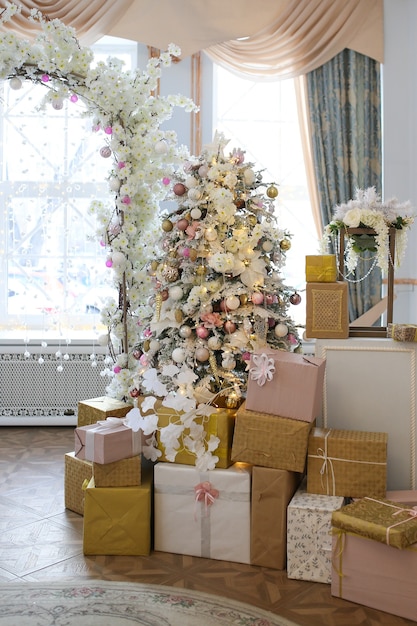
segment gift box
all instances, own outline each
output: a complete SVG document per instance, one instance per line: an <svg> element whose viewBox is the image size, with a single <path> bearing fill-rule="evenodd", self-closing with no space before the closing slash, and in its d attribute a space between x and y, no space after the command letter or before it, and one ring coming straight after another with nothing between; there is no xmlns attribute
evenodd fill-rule
<svg viewBox="0 0 417 626"><path fill-rule="evenodd" d="M287 551L286 539L287 531L287 507L301 481L302 474L285 470L258 467L254 466L252 470L252 496L251 519L251 564L281 570L285 570Z"/></svg>
<svg viewBox="0 0 417 626"><path fill-rule="evenodd" d="M389 323L387 326L387 337L392 339L396 341L405 342L417 342L417 325L409 324L397 324Z"/></svg>
<svg viewBox="0 0 417 626"><path fill-rule="evenodd" d="M108 418L103 422L76 428L74 432L75 436L75 456L80 459L92 461L103 464L109 463L140 454L141 448L142 431L135 432L130 428L124 425L120 418Z"/></svg>
<svg viewBox="0 0 417 626"><path fill-rule="evenodd" d="M279 350L266 348L255 350L251 357L247 388L246 409L293 419L311 422L319 416L322 408L324 375L326 363L325 359Z"/></svg>
<svg viewBox="0 0 417 626"><path fill-rule="evenodd" d="M105 420L109 417L116 417L123 418L132 409L132 405L119 401L115 399L103 396L78 402L78 411L77 426L84 426L94 424L99 421Z"/></svg>
<svg viewBox="0 0 417 626"><path fill-rule="evenodd" d="M255 411L247 411L245 402L237 411L232 448L232 460L244 462L259 466L304 473L306 463L308 440L313 423L275 416Z"/></svg>
<svg viewBox="0 0 417 626"><path fill-rule="evenodd" d="M85 555L149 555L151 548L151 507L152 473L148 472L143 477L142 485L133 487L96 487L92 478L85 492L83 543L83 551Z"/></svg>
<svg viewBox="0 0 417 626"><path fill-rule="evenodd" d="M417 490L393 490L391 491L387 491L385 496L387 500L394 502L403 504L412 507L417 505Z"/></svg>
<svg viewBox="0 0 417 626"><path fill-rule="evenodd" d="M83 460L76 457L74 452L68 452L64 458L64 492L65 508L66 508L83 516L84 510L84 492L83 485L91 480L92 476L92 462Z"/></svg>
<svg viewBox="0 0 417 626"><path fill-rule="evenodd" d="M194 466L177 464L157 463L154 467L154 532L155 550L160 551L242 563L250 563L250 509L251 487L251 466L243 464L235 464L226 469L217 468L200 473Z"/></svg>
<svg viewBox="0 0 417 626"><path fill-rule="evenodd" d="M103 464L93 462L93 472L94 482L96 487L122 487L137 486L141 485L141 456L137 455L132 457L109 463Z"/></svg>
<svg viewBox="0 0 417 626"><path fill-rule="evenodd" d="M336 258L335 254L326 254L324 255L307 255L305 260L306 282L336 282L338 273L337 271Z"/></svg>
<svg viewBox="0 0 417 626"><path fill-rule="evenodd" d="M409 508L401 504L384 499L377 499L365 497L343 507L332 514L332 524L335 528L386 544L395 548L403 549L417 542L417 509Z"/></svg>
<svg viewBox="0 0 417 626"><path fill-rule="evenodd" d="M317 338L344 339L349 337L348 289L347 282L338 281L333 283L322 283L318 282L306 283L306 329L305 333L307 338Z"/></svg>
<svg viewBox="0 0 417 626"><path fill-rule="evenodd" d="M330 583L331 577L332 542L331 529L332 513L343 505L344 498L337 496L307 494L305 481L303 481L288 506L287 513L287 578L326 583Z"/></svg>
<svg viewBox="0 0 417 626"><path fill-rule="evenodd" d="M319 428L313 428L309 437L307 463L307 492L311 493L352 497L362 497L367 496L386 497L387 469L387 449L388 437L387 433L342 430Z"/></svg>
<svg viewBox="0 0 417 626"><path fill-rule="evenodd" d="M417 569L417 544L402 550L353 534L334 529L335 534L332 539L333 549L331 591L332 596L337 597L411 620L417 620L417 598L416 589Z"/></svg>
<svg viewBox="0 0 417 626"><path fill-rule="evenodd" d="M220 439L219 446L212 453L219 458L215 468L226 468L232 465L231 454L233 435L235 423L236 410L230 410L221 408L217 409L213 408L213 413L208 416L199 416L194 419L195 423L202 425L207 436L207 441L212 434ZM172 423L181 423L179 415L166 407L158 406L157 410L159 427L165 427ZM185 447L178 451L174 463L195 465L196 459L196 455ZM158 458L158 461L167 461L165 454L165 448L160 439L160 434L158 430L156 433L157 447L162 452L162 456ZM188 436L190 432L190 428L185 428L182 437L183 438Z"/></svg>

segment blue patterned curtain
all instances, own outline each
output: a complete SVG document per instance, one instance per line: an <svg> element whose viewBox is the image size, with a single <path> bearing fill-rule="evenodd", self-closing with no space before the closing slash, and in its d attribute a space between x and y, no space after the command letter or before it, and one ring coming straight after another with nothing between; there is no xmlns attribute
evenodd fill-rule
<svg viewBox="0 0 417 626"><path fill-rule="evenodd" d="M331 221L334 207L354 197L356 189L365 189L373 186L380 195L382 191L382 154L380 65L375 60L351 50L345 49L331 60L319 68L307 74L308 103L312 132L313 155L323 227ZM372 253L364 253L359 263L353 278L349 278L349 312L351 322L381 300L381 271L375 267L370 274Z"/></svg>

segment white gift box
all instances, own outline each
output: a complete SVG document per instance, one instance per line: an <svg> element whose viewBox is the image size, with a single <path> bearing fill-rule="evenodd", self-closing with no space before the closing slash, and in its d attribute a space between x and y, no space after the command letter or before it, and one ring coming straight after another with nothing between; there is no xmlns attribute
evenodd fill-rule
<svg viewBox="0 0 417 626"><path fill-rule="evenodd" d="M236 463L225 470L218 468L200 473L195 466L179 464L157 463L154 468L154 550L242 563L250 563L250 522L251 466L243 463Z"/></svg>
<svg viewBox="0 0 417 626"><path fill-rule="evenodd" d="M340 508L344 502L344 498L340 496L333 496L310 494L306 492L306 485L305 480L292 498L287 510L287 578L326 583L331 583L332 538L331 533L331 526L332 512Z"/></svg>

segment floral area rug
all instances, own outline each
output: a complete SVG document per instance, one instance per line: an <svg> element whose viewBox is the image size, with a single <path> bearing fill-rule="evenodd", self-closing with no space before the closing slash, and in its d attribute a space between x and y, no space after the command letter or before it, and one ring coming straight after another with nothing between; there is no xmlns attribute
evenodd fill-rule
<svg viewBox="0 0 417 626"><path fill-rule="evenodd" d="M81 583L39 583L13 582L0 585L0 626L127 626L131 624L146 626L297 626L285 619L252 606L208 594L170 587L106 581Z"/></svg>

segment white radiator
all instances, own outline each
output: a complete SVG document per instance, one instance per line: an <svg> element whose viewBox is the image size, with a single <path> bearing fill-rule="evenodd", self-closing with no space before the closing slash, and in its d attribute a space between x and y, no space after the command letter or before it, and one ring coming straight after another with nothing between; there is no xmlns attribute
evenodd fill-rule
<svg viewBox="0 0 417 626"><path fill-rule="evenodd" d="M28 346L0 343L0 426L16 426L39 425L55 426L76 425L78 401L105 395L105 389L109 382L109 378L99 375L105 366L103 350L86 343L72 344L61 346L54 342L43 348L40 343L30 342ZM92 360L90 356L94 351L97 367L92 367ZM62 357L57 359L56 352L61 351ZM25 356L26 349L29 355ZM44 363L39 363L40 358Z"/></svg>

